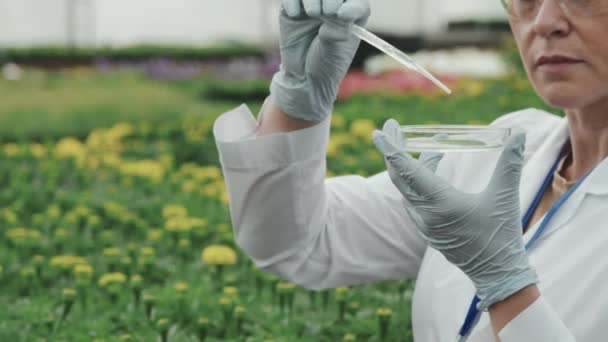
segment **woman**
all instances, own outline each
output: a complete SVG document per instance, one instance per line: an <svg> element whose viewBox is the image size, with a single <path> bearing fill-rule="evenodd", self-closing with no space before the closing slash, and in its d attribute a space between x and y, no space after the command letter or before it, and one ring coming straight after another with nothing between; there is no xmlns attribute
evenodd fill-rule
<svg viewBox="0 0 608 342"><path fill-rule="evenodd" d="M608 2L604 0L519 0L503 1L523 61L534 88L546 102L565 111L565 119L532 108L505 115L491 125L517 130L501 154L474 154L424 155L418 161L401 152L396 120L388 120L383 130L374 132L374 142L385 157L389 171L367 178L352 175L325 180L325 150L329 133L329 118L339 85L360 42L347 32L352 21L364 25L370 13L367 0L284 0L280 17L282 66L271 82L271 92L257 123L244 105L219 117L213 127L231 200L230 208L237 242L258 266L307 288L326 288L390 279L417 278L412 310L415 341L450 341L456 339L472 341L602 341L608 334L608 291L603 291L608 275L608 260L604 251L608 243L608 229L602 224L608 220L608 102Z"/></svg>

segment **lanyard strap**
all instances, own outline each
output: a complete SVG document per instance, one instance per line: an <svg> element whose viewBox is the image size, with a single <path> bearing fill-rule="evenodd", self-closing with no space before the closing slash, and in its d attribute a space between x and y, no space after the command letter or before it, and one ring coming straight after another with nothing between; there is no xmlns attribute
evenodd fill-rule
<svg viewBox="0 0 608 342"><path fill-rule="evenodd" d="M558 199L551 207L546 214L539 227L525 246L525 250L528 251L538 239L548 225L548 224L555 214L572 194L583 182L591 172L590 170L574 184L562 195ZM545 178L531 205L528 209L522 220L522 227L525 228L529 223L545 192L552 180L553 176L562 157L561 153ZM471 302L465 319L458 334L462 342L469 334L479 319L480 315L477 309L477 305L480 300L476 295Z"/></svg>

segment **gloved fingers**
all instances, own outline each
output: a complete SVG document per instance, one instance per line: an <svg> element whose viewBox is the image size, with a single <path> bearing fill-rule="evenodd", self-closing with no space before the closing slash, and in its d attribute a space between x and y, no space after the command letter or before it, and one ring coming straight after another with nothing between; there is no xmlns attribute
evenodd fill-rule
<svg viewBox="0 0 608 342"><path fill-rule="evenodd" d="M383 154L388 164L392 180L406 198L414 193L424 198L429 201L433 201L436 195L442 198L446 197L446 191L453 190L453 187L426 167L419 161L415 159L393 144L389 136L385 131L373 131L373 141L376 146Z"/></svg>
<svg viewBox="0 0 608 342"><path fill-rule="evenodd" d="M343 3L343 0L322 0L322 12L324 16L336 16L337 13L340 7Z"/></svg>
<svg viewBox="0 0 608 342"><path fill-rule="evenodd" d="M372 134L372 140L376 147L385 157L389 157L397 155L397 156L403 153L403 149L398 147L391 137L384 131L374 130Z"/></svg>
<svg viewBox="0 0 608 342"><path fill-rule="evenodd" d="M377 143L383 146L381 147L377 146L378 148L384 155L400 153L402 152L405 146L406 142L403 136L400 131L400 124L396 120L391 118L384 123L382 131L375 130L372 134L372 140Z"/></svg>
<svg viewBox="0 0 608 342"><path fill-rule="evenodd" d="M319 18L321 15L321 0L302 0L304 10L309 17Z"/></svg>
<svg viewBox="0 0 608 342"><path fill-rule="evenodd" d="M350 22L354 22L360 25L364 25L367 21L371 13L370 5L368 0L345 0L343 5L339 9L337 13L337 17L342 20Z"/></svg>
<svg viewBox="0 0 608 342"><path fill-rule="evenodd" d="M404 202L404 207L408 215L408 216L412 221L419 229L424 227L425 224L420 215L407 199L404 199L403 204Z"/></svg>
<svg viewBox="0 0 608 342"><path fill-rule="evenodd" d="M504 148L501 154L488 187L488 191L492 194L498 193L502 190L509 190L518 191L520 183L521 170L523 165L526 136L524 132L518 132L511 136Z"/></svg>
<svg viewBox="0 0 608 342"><path fill-rule="evenodd" d="M331 18L326 17L322 19L323 23L319 31L319 39L322 44L331 44L331 46L335 46L335 42L347 41L350 38L354 37L351 32L350 28L351 24L347 22L344 22Z"/></svg>
<svg viewBox="0 0 608 342"><path fill-rule="evenodd" d="M301 0L282 0L282 8L289 17L296 17L301 15L303 10Z"/></svg>
<svg viewBox="0 0 608 342"><path fill-rule="evenodd" d="M419 157L419 161L426 167L433 172L436 172L437 167L444 155L443 153L433 152L425 152Z"/></svg>

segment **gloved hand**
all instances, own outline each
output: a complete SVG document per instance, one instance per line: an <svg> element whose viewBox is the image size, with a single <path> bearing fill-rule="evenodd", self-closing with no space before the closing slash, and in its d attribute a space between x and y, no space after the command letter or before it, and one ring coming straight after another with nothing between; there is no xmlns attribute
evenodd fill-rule
<svg viewBox="0 0 608 342"><path fill-rule="evenodd" d="M538 282L537 275L530 265L523 243L519 203L519 189L525 139L524 133L513 134L502 152L491 180L485 190L477 194L465 193L456 189L428 168L420 161L413 158L402 150L403 143L399 129L399 124L394 120L390 120L385 123L383 131L373 131L373 140L376 146L384 155L391 180L404 196L407 211L417 226L420 233L430 246L443 254L447 260L459 267L473 282L480 301L477 309L484 310L492 304L502 300L527 286ZM438 154L424 155L420 158L435 166L438 159Z"/></svg>
<svg viewBox="0 0 608 342"><path fill-rule="evenodd" d="M331 113L339 85L346 73L358 48L360 40L350 32L350 27L353 22L361 25L365 24L370 14L369 0L282 0L282 8L280 16L280 38L281 68L273 77L270 88L272 98L284 112L293 117L311 121L322 121Z"/></svg>

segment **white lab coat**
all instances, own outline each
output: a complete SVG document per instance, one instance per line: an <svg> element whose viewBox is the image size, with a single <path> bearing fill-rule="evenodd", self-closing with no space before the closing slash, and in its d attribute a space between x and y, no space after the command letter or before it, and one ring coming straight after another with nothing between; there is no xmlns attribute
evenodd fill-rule
<svg viewBox="0 0 608 342"><path fill-rule="evenodd" d="M330 288L390 279L417 278L412 307L414 339L421 342L454 341L474 293L474 287L468 278L434 249L426 246L402 206L402 197L385 172L366 178L353 175L326 179L325 152L329 134L329 118L313 127L292 132L256 137L254 131L257 123L251 112L243 105L220 116L215 122L214 133L229 194L231 215L236 241L258 266L306 288ZM543 295L498 333L503 342L608 341L608 170L608 159L601 163L555 215L544 233L528 255L540 278L539 287ZM534 109L528 109L503 116L492 125L517 128L527 132L526 159L520 190L522 214L527 209L567 138L567 123L565 119ZM436 171L458 188L475 193L486 187L499 153L447 153ZM468 341L494 341L488 314L484 312ZM538 223L523 236L526 242L538 228Z"/></svg>

